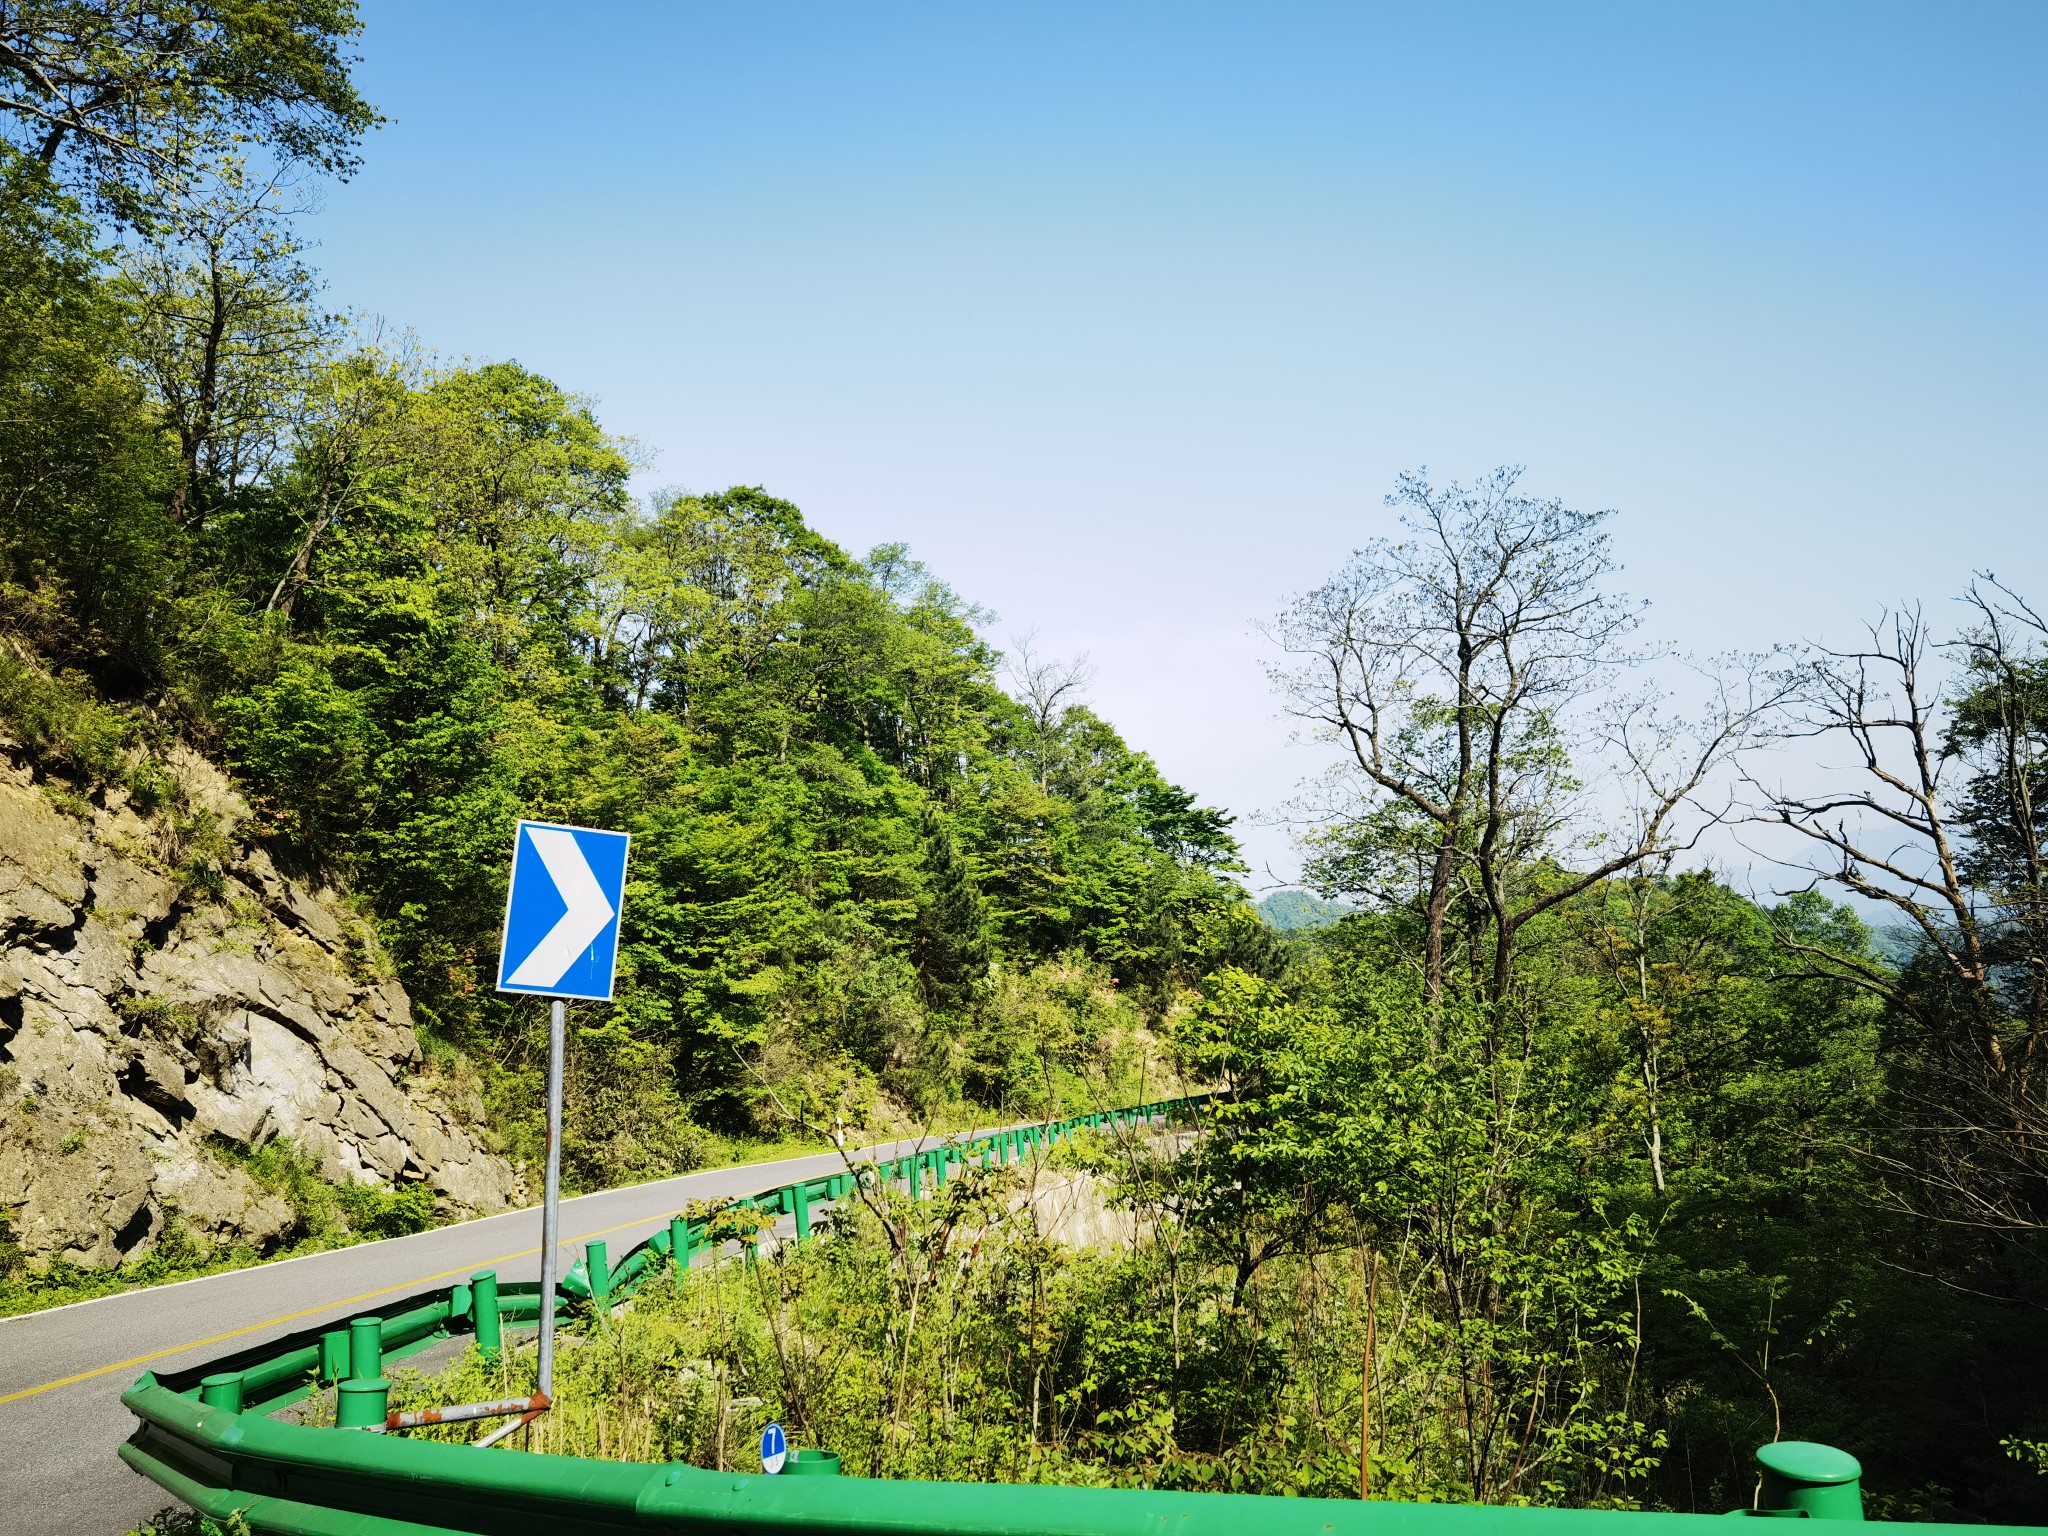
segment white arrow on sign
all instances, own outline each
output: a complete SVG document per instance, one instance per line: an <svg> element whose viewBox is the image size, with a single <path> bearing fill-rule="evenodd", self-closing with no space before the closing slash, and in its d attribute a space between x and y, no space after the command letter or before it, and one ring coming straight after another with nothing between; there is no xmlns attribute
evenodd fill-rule
<svg viewBox="0 0 2048 1536"><path fill-rule="evenodd" d="M530 826L526 831L567 908L563 914L506 981L514 986L553 987L616 915L570 831Z"/></svg>

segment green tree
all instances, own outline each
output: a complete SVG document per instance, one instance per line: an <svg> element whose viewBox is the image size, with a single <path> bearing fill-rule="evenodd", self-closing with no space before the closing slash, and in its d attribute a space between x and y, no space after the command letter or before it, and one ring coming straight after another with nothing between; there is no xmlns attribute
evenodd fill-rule
<svg viewBox="0 0 2048 1536"><path fill-rule="evenodd" d="M144 236L126 252L121 275L133 318L128 337L131 353L177 441L181 473L167 509L172 521L202 526L211 503L246 489L269 473L291 445L302 398L318 374L321 355L333 339L335 321L316 308L317 286L269 185L249 185L243 165L233 159L220 166L203 191L175 193Z"/></svg>
<svg viewBox="0 0 2048 1536"><path fill-rule="evenodd" d="M183 563L185 551L166 517L162 494L169 468L136 380L121 366L128 317L120 298L99 276L88 228L34 164L0 148L0 590L9 622L44 649L82 661L150 654L161 639L161 625L151 623L167 575Z"/></svg>
<svg viewBox="0 0 2048 1536"><path fill-rule="evenodd" d="M986 906L937 806L929 803L923 808L920 830L925 878L925 894L918 917L916 953L918 968L933 1007L947 1012L957 1010L971 1000L975 986L986 977L991 956Z"/></svg>
<svg viewBox="0 0 2048 1536"><path fill-rule="evenodd" d="M1687 843L1686 812L1708 776L1752 738L1771 702L1738 679L1724 679L1700 723L1689 728L1663 717L1652 698L1617 696L1613 680L1634 658L1626 647L1638 610L1605 588L1614 568L1603 526L1611 513L1587 513L1519 492L1520 469L1502 467L1472 486L1434 486L1421 474L1403 475L1389 498L1410 538L1372 541L1335 578L1298 601L1273 627L1272 636L1298 663L1276 675L1292 711L1340 747L1321 865L1326 891L1410 908L1420 926L1425 1005L1437 1006L1454 976L1455 940L1464 935L1471 983L1496 1005L1509 1002L1517 951L1530 925L1595 885ZM1637 806L1630 824L1610 829L1587 868L1566 870L1558 859L1577 793L1599 753L1623 765Z"/></svg>
<svg viewBox="0 0 2048 1536"><path fill-rule="evenodd" d="M239 138L252 140L283 160L342 176L355 169L357 142L379 119L352 84L349 44L362 28L353 0L16 0L0 11L0 132L11 146L51 170L63 184L131 223L148 221L164 193L189 177L194 146L224 149Z"/></svg>

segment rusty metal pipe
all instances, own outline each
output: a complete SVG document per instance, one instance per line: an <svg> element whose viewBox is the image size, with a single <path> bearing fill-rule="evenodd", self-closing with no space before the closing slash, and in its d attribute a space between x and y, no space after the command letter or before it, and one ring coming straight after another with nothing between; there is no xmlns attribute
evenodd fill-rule
<svg viewBox="0 0 2048 1536"><path fill-rule="evenodd" d="M384 1427L387 1432L486 1418L539 1413L551 1405L551 1401L544 1393L532 1396L409 1411L392 1411L387 1415Z"/></svg>

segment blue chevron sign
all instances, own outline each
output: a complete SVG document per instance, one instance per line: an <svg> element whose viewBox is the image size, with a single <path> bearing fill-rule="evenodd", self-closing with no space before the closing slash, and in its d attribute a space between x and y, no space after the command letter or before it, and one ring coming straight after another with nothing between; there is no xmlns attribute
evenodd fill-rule
<svg viewBox="0 0 2048 1536"><path fill-rule="evenodd" d="M629 834L522 820L517 829L497 985L499 991L591 1000L611 1000L629 844Z"/></svg>

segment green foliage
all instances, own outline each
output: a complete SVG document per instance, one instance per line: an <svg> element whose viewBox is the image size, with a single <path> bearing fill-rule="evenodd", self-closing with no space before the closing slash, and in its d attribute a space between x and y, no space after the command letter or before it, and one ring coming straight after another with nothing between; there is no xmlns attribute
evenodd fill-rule
<svg viewBox="0 0 2048 1536"><path fill-rule="evenodd" d="M2043 1476L2048 1476L2048 1442L2027 1440L2016 1437L2009 1437L2000 1441L2001 1446L2013 1460Z"/></svg>
<svg viewBox="0 0 2048 1536"><path fill-rule="evenodd" d="M954 840L937 805L924 806L920 827L926 891L918 916L916 962L933 1006L951 1012L969 999L976 984L985 978L992 952L986 906L954 844Z"/></svg>
<svg viewBox="0 0 2048 1536"><path fill-rule="evenodd" d="M156 1514L148 1523L129 1532L127 1536L250 1536L251 1529L243 1516L238 1512L229 1516L226 1521L218 1521L190 1510L167 1507Z"/></svg>
<svg viewBox="0 0 2048 1536"><path fill-rule="evenodd" d="M1621 1366L1641 1344L1635 1291L1650 1233L1582 1179L1586 1083L1526 1034L1502 1039L1487 1009L1424 1010L1414 979L1340 965L1296 992L1231 969L1218 973L1178 1038L1192 1066L1225 1085L1215 1108L1194 1230L1230 1264L1239 1296L1279 1257L1357 1246L1385 1258L1386 1283L1430 1301L1408 1310L1409 1339L1433 1365L1440 1398L1419 1392L1387 1432L1404 1440L1403 1473L1461 1500L1595 1503L1622 1494L1656 1467L1656 1438Z"/></svg>
<svg viewBox="0 0 2048 1536"><path fill-rule="evenodd" d="M801 1443L832 1448L854 1475L1355 1495L1358 1463L1356 1432L1368 1302L1378 1309L1375 1409L1389 1420L1374 1461L1385 1496L1449 1498L1468 1491L1456 1470L1430 1471L1411 1453L1409 1427L1429 1440L1438 1357L1434 1341L1400 1326L1414 1304L1383 1283L1365 1291L1346 1252L1279 1259L1264 1283L1233 1297L1231 1272L1172 1242L1170 1209L1201 1170L1148 1137L1090 1140L1041 1168L968 1169L921 1205L881 1192L820 1222L821 1240L653 1279L624 1314L582 1322L558 1355L556 1408L517 1442L526 1450L743 1467L760 1423L778 1418ZM1145 1238L1076 1251L1046 1239L1026 1195L1048 1184L1129 1205ZM1624 1488L1642 1481L1641 1425L1587 1424L1545 1457L1548 1468ZM470 1354L436 1379L402 1378L395 1399L405 1406L530 1390L533 1356L522 1350L492 1365ZM712 1237L752 1249L762 1217L749 1207L727 1207ZM1122 1169L1131 1193L1111 1193L1110 1168Z"/></svg>
<svg viewBox="0 0 2048 1536"><path fill-rule="evenodd" d="M214 1155L243 1169L261 1186L284 1197L297 1215L289 1240L298 1252L405 1235L432 1227L436 1216L434 1195L424 1183L398 1182L388 1187L359 1180L330 1181L322 1174L318 1164L287 1139L278 1137L253 1148L217 1138L210 1143Z"/></svg>
<svg viewBox="0 0 2048 1536"><path fill-rule="evenodd" d="M170 1207L162 1212L154 1240L146 1254L110 1269L95 1269L60 1261L33 1269L10 1241L6 1222L0 1219L0 1316L48 1308L133 1288L201 1277L275 1258L289 1257L424 1230L436 1222L433 1192L422 1184L401 1184L389 1189L367 1183L330 1183L312 1160L283 1138L252 1149L217 1138L207 1144L211 1155L244 1171L259 1186L286 1199L295 1216L289 1227L266 1252L251 1245L210 1246ZM139 1001L126 1014L144 1028L190 1040L205 1026L193 1011ZM63 1151L83 1145L83 1133L75 1133Z"/></svg>
<svg viewBox="0 0 2048 1536"><path fill-rule="evenodd" d="M193 1278L227 1266L188 1229L173 1207L164 1210L157 1236L148 1253L115 1269L90 1269L60 1259L39 1270L23 1262L10 1269L0 1263L0 1317L76 1302L132 1288ZM240 1262L253 1262L253 1255L246 1255Z"/></svg>
<svg viewBox="0 0 2048 1536"><path fill-rule="evenodd" d="M545 1010L491 989L512 826L521 815L628 830L634 839L615 1004L572 1007L564 1175L577 1190L863 1133L1154 1098L1163 1073L1216 1091L1195 1137L1096 1150L1136 1235L1088 1253L1048 1241L1014 1175L976 1170L923 1209L878 1194L829 1219L833 1240L692 1276L571 1337L538 1445L721 1465L767 1412L845 1453L853 1472L1352 1494L1369 1382L1374 1488L1382 1496L1721 1509L1746 1501L1753 1445L1780 1431L1847 1445L1869 1468L1874 1508L1905 1515L2032 1505L2041 1424L2029 1363L2048 1342L2042 1191L2044 670L2033 610L1987 584L1945 740L1963 900L1900 965L1852 913L1806 893L1766 906L1672 860L1683 796L1659 792L1637 844L1587 842L1578 723L1636 613L1606 591L1606 519L1519 495L1512 470L1465 489L1402 479L1412 539L1372 544L1276 631L1309 665L1294 703L1320 722L1339 708L1382 772L1310 842L1312 881L1358 904L1245 900L1229 816L1201 805L1076 696L1083 671L1027 662L1011 698L981 612L894 544L855 557L759 486L632 499L637 458L580 397L512 362L452 367L335 340L298 247L245 175L245 153L343 170L374 116L349 81L347 0L160 6L116 36L102 6L49 0L0 15L0 71L58 116L0 121L0 726L51 801L82 817L120 796L155 818L156 854L191 901L221 900L240 838L352 888L364 915L360 973L403 979L433 1057L477 1078L492 1135L529 1166L540 1159ZM297 1212L280 1252L416 1231L435 1218L426 1185L334 1184L289 1143L213 1148ZM205 1272L260 1256L210 1252L168 1211L149 1254L113 1272L31 1267L0 1225L0 1312ZM257 812L244 828L188 803L158 755L173 735L224 758ZM529 1385L530 1356L458 1365L453 1396L497 1397ZM206 1036L200 1012L133 998L126 1026L189 1045ZM116 269L84 209L127 222L132 249ZM1733 691L1702 764L1750 732ZM731 1208L723 1234L759 1249L760 1212ZM28 1124L45 1106L8 1077L9 1110Z"/></svg>
<svg viewBox="0 0 2048 1536"><path fill-rule="evenodd" d="M401 1184L388 1189L368 1183L347 1183L336 1187L336 1201L351 1232L365 1241L401 1236L427 1229L435 1223L435 1201L431 1190L423 1184Z"/></svg>
<svg viewBox="0 0 2048 1536"><path fill-rule="evenodd" d="M116 780L124 773L135 734L127 719L101 701L82 674L55 674L0 648L0 722L32 758L48 770L91 785Z"/></svg>
<svg viewBox="0 0 2048 1536"><path fill-rule="evenodd" d="M188 1045L195 1043L206 1028L207 1021L203 1013L191 1006L148 995L131 993L121 997L115 1005L123 1020L135 1029L161 1039L175 1041Z"/></svg>
<svg viewBox="0 0 2048 1536"><path fill-rule="evenodd" d="M604 1024L578 1019L579 1082L593 1108L564 1144L578 1184L680 1171L701 1156L700 1126L737 1136L948 1110L962 1095L1049 1103L1063 1074L1111 1042L1005 1039L1011 1017L1051 1020L1032 975L1101 970L1137 1007L1065 1006L1066 1026L1119 1031L1127 1049L1201 973L1204 921L1244 900L1218 873L1236 861L1226 826L1083 707L1035 722L994 685L997 655L975 631L980 614L893 545L857 561L809 528L796 508L753 487L634 506L625 490L635 460L573 395L511 363L438 371L372 351L325 363L291 385L301 426L270 473L250 479L187 446L172 475L140 393L107 395L108 426L135 435L124 473L0 534L22 645L0 655L0 703L18 736L70 782L115 780L165 798L125 716L100 701L111 671L169 701L220 748L258 811L252 829L355 886L430 1035L493 1062L494 1117L516 1149L536 1144L535 1019L490 991L510 829L521 814L628 829L636 840L617 1004ZM80 228L25 169L15 256L28 290L70 297L72 347L51 359L48 323L18 323L19 378L42 368L75 392L121 380L123 297L95 274ZM195 899L217 898L232 851L210 813L173 806L174 870ZM90 675L37 664L35 649L92 662ZM151 396L176 415L178 381L164 378ZM26 442L24 457L53 459L60 445Z"/></svg>
<svg viewBox="0 0 2048 1536"><path fill-rule="evenodd" d="M1341 903L1323 900L1301 890L1288 889L1272 892L1256 903L1260 912L1275 929L1283 931L1320 928L1340 920L1354 910Z"/></svg>
<svg viewBox="0 0 2048 1536"><path fill-rule="evenodd" d="M258 142L282 159L345 175L355 165L354 143L379 118L354 90L346 48L361 26L353 0L259 0L255 3L173 0L132 11L86 0L29 0L0 15L1 145L41 160L120 217L145 224L187 168L194 143Z"/></svg>
<svg viewBox="0 0 2048 1536"><path fill-rule="evenodd" d="M114 644L154 652L144 614L183 555L161 500L169 461L145 409L141 385L122 368L124 312L116 296L98 273L88 228L50 186L42 168L0 146L0 507L0 612L30 645L77 662L97 660ZM57 745L74 738L87 766L106 763L105 731L83 724L58 728ZM83 711L60 707L59 715L82 719Z"/></svg>

